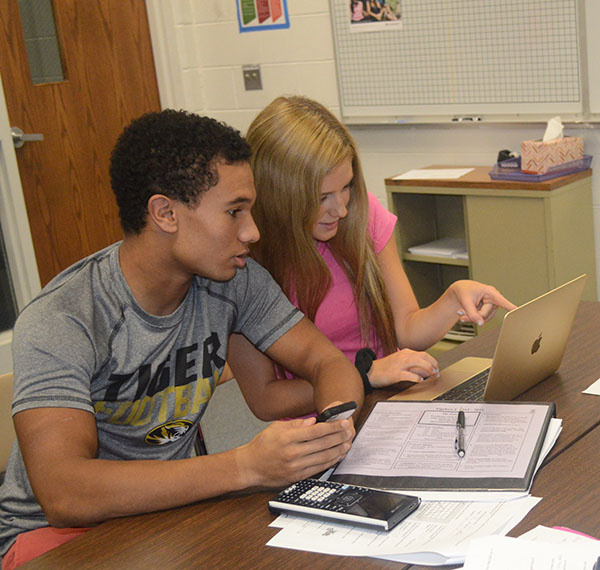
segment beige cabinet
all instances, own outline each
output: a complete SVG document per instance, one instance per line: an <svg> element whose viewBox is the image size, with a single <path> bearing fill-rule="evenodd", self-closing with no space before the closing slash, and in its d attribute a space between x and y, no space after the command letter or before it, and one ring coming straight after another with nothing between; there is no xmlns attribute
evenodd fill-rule
<svg viewBox="0 0 600 570"><path fill-rule="evenodd" d="M402 180L386 179L388 208L398 216L396 239L405 269L421 306L430 305L455 279L468 278L494 285L515 304L522 304L583 273L587 273L588 277L583 296L585 300L596 300L596 278L592 207L591 170L538 183L491 180L488 174L490 167L475 167L473 171L456 180ZM444 237L465 238L468 251L468 260L410 254L408 248ZM492 324L499 324L500 315Z"/></svg>

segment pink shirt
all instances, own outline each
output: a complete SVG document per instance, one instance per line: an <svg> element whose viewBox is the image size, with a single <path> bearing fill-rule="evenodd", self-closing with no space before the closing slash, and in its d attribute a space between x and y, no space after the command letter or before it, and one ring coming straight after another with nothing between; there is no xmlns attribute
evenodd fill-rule
<svg viewBox="0 0 600 570"><path fill-rule="evenodd" d="M359 1L353 6L352 11L352 20L354 21L358 21L362 20L364 16L363 9L363 5L362 1Z"/></svg>
<svg viewBox="0 0 600 570"><path fill-rule="evenodd" d="M315 321L316 326L354 363L356 352L365 346L361 340L358 312L355 302L352 288L345 273L333 256L326 242L319 242L317 249L330 269L332 277L331 286L316 314ZM369 208L368 230L372 240L375 253L379 254L392 236L396 222L396 216L383 207L374 195L368 192ZM384 354L381 349L376 350L377 346L371 333L369 347L376 351L378 359ZM297 307L297 302L293 295L291 300ZM284 372L287 378L293 377L290 373Z"/></svg>
<svg viewBox="0 0 600 570"><path fill-rule="evenodd" d="M335 259L326 242L320 242L317 249L330 269L332 276L332 284L315 317L315 325L353 362L357 351L365 345L361 341L358 313L351 285L345 273ZM372 194L368 192L369 206L369 219L368 230L373 242L375 253L379 254L392 236L397 218L380 204L377 198ZM376 345L372 335L369 345L375 351ZM384 355L381 350L377 351L378 358Z"/></svg>

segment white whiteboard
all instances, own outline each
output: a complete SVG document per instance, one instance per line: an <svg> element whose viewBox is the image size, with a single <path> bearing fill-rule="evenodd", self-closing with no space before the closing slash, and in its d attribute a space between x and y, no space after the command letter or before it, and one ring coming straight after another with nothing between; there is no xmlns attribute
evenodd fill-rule
<svg viewBox="0 0 600 570"><path fill-rule="evenodd" d="M560 114L564 119L581 120L585 96L580 65L580 9L579 0L401 0L401 27L374 26L376 30L360 31L361 24L351 24L349 0L330 0L342 114L345 122L402 122L420 119L444 121L459 117L473 117L488 120L547 120L552 114ZM596 93L596 103L600 108L600 89ZM596 11L600 2L592 0Z"/></svg>

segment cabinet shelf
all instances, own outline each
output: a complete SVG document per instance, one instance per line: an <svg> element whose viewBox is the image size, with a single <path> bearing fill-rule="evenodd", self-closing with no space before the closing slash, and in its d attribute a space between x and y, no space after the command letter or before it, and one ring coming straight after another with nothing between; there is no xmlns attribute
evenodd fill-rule
<svg viewBox="0 0 600 570"><path fill-rule="evenodd" d="M469 259L464 259L454 258L435 256L428 256L424 255L412 254L409 252L405 252L402 256L404 260L411 261L426 263L432 263L437 264L458 266L467 267L469 266Z"/></svg>

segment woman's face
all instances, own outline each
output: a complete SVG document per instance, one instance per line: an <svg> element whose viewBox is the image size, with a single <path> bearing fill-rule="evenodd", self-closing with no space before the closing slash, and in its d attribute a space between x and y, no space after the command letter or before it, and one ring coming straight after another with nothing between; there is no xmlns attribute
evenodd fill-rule
<svg viewBox="0 0 600 570"><path fill-rule="evenodd" d="M316 221L312 228L312 236L315 240L326 242L335 236L338 230L339 220L344 218L347 214L347 206L350 199L351 185L353 177L352 161L348 158L341 163L328 174L324 178L321 187L321 201Z"/></svg>

